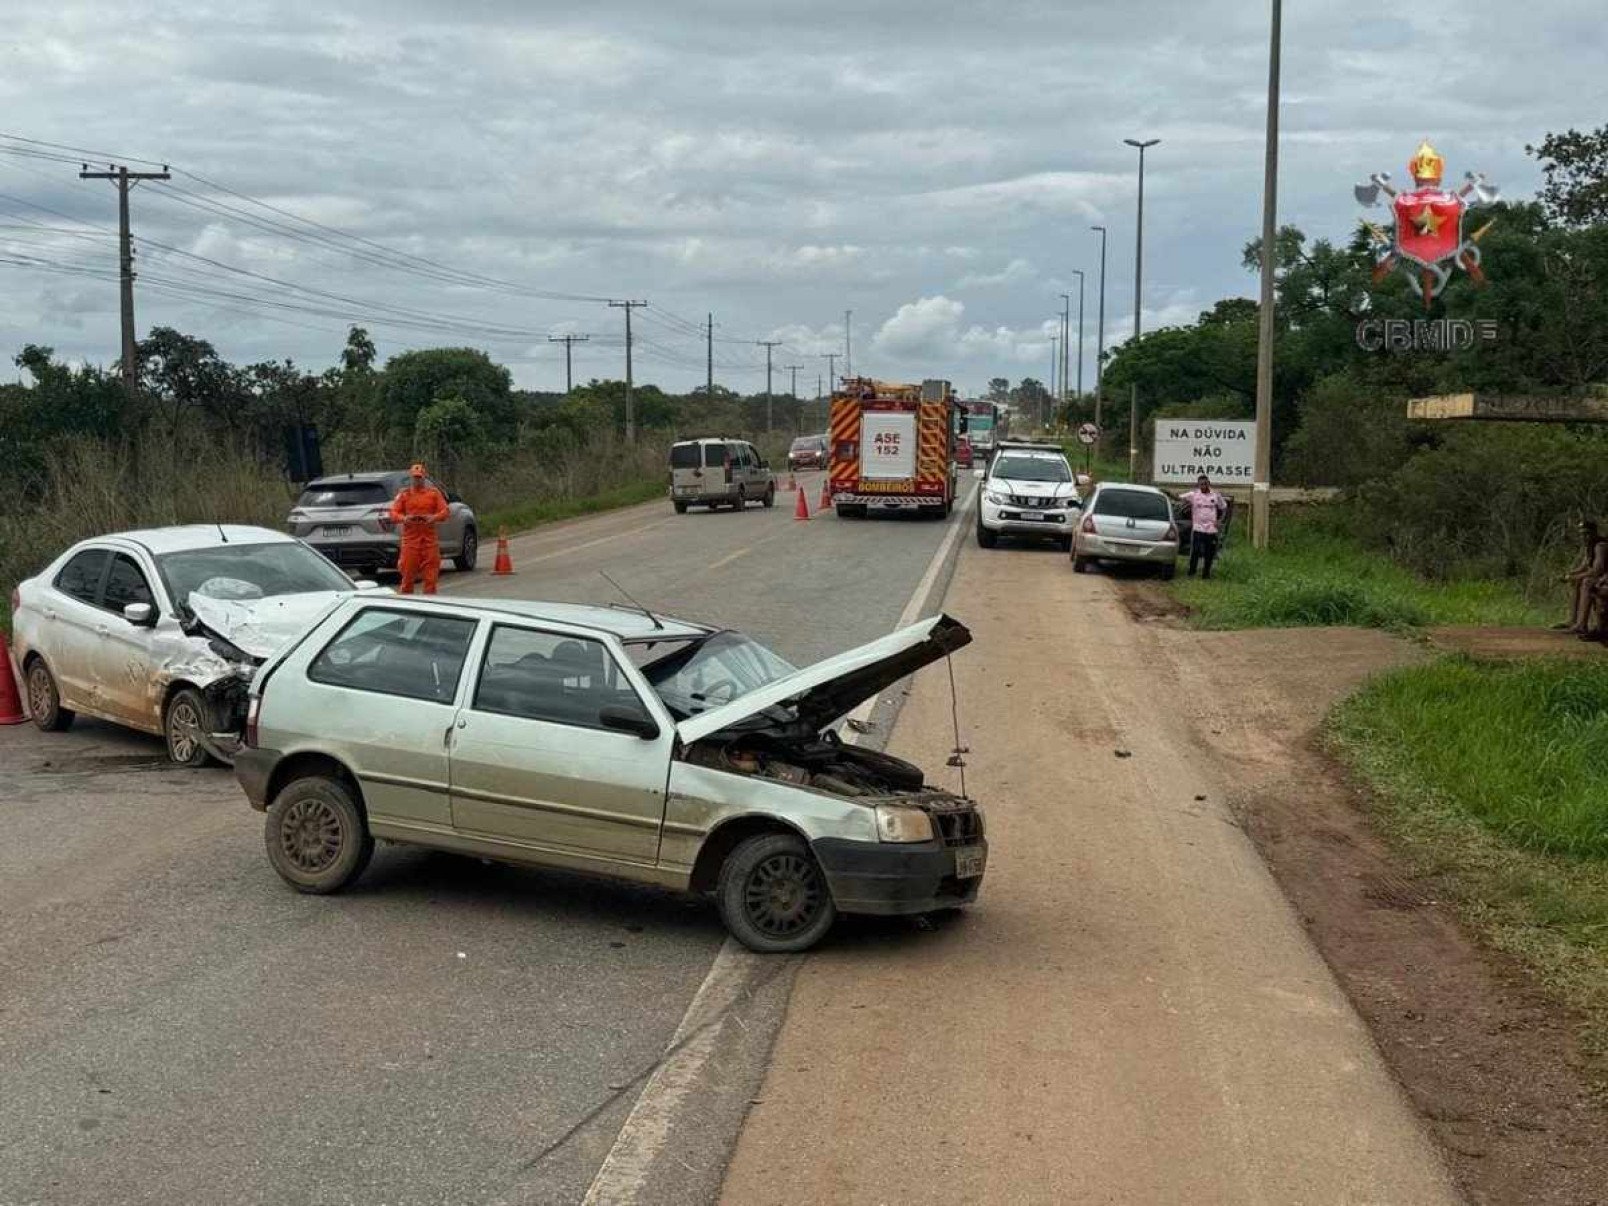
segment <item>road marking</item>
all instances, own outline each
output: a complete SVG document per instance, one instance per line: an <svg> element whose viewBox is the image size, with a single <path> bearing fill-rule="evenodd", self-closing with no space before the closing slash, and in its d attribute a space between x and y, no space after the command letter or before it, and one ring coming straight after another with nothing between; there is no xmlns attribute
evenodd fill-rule
<svg viewBox="0 0 1608 1206"><path fill-rule="evenodd" d="M651 1169L669 1142L679 1111L690 1108L687 1099L717 1049L723 1026L716 1023L731 1009L738 996L781 957L754 954L728 937L667 1047L665 1057L649 1079L592 1182L582 1206L630 1206L644 1190ZM962 521L975 498L975 485L964 501L954 508L949 521L951 526L906 605L896 627L913 624L966 525ZM869 716L881 695L854 713L855 717ZM742 549L718 563L723 565L750 550ZM844 737L851 742L858 736L851 732Z"/></svg>
<svg viewBox="0 0 1608 1206"><path fill-rule="evenodd" d="M581 550L622 538L653 530L670 522L668 519L599 537L534 556L521 558L520 565L525 566L572 554ZM472 586L476 580L455 580L442 582L440 589L444 593L451 593L460 587Z"/></svg>
<svg viewBox="0 0 1608 1206"><path fill-rule="evenodd" d="M708 570L716 570L729 564L752 551L752 546L747 546L731 553L708 566Z"/></svg>

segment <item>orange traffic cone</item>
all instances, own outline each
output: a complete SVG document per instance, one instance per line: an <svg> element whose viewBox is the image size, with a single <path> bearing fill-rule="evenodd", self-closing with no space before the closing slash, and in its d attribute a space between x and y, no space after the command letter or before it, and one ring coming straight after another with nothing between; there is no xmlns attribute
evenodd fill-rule
<svg viewBox="0 0 1608 1206"><path fill-rule="evenodd" d="M823 479L822 488L817 510L824 511L831 507L832 503L830 488L830 479Z"/></svg>
<svg viewBox="0 0 1608 1206"><path fill-rule="evenodd" d="M25 722L27 718L23 711L21 697L12 668L10 653L3 633L0 633L0 725L13 725Z"/></svg>
<svg viewBox="0 0 1608 1206"><path fill-rule="evenodd" d="M494 575L508 575L514 573L509 551L506 527L498 529L497 546L493 571Z"/></svg>
<svg viewBox="0 0 1608 1206"><path fill-rule="evenodd" d="M798 490L795 496L796 498L794 520L807 520L811 518L804 490Z"/></svg>

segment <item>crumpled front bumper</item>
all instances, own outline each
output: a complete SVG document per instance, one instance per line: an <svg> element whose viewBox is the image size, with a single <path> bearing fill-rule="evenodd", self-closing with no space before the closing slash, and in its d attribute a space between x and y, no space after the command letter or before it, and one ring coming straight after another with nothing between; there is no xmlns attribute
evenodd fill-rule
<svg viewBox="0 0 1608 1206"><path fill-rule="evenodd" d="M969 904L977 898L983 875L961 879L956 874L956 849L937 839L919 843L886 843L822 837L811 844L828 881L836 908L843 913L893 915L918 914ZM972 846L987 848L986 840L979 838Z"/></svg>

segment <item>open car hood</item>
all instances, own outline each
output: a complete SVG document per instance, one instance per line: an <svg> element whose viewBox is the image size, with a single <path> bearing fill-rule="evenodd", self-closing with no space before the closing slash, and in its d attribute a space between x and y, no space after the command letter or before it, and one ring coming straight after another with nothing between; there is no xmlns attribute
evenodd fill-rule
<svg viewBox="0 0 1608 1206"><path fill-rule="evenodd" d="M199 623L253 658L266 659L300 634L337 602L347 597L346 591L317 591L249 600L226 600L195 592L190 594L186 604Z"/></svg>
<svg viewBox="0 0 1608 1206"><path fill-rule="evenodd" d="M683 741L689 744L739 724L770 707L783 704L795 709L799 720L815 729L824 728L895 682L970 643L971 632L958 621L944 614L919 622L864 645L812 665L722 705L679 722L676 728Z"/></svg>

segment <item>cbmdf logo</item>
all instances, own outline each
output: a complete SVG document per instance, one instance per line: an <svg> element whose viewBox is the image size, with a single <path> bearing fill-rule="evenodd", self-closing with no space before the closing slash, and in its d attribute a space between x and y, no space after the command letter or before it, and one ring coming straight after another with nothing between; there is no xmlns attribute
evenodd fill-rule
<svg viewBox="0 0 1608 1206"><path fill-rule="evenodd" d="M1465 214L1499 199L1499 190L1478 173L1465 173L1465 183L1454 192L1441 188L1445 162L1426 139L1407 166L1415 187L1403 192L1392 187L1388 173L1374 173L1368 183L1355 186L1355 196L1363 206L1373 206L1388 196L1395 223L1389 232L1366 220L1365 224L1382 250L1372 275L1376 285L1395 269L1401 269L1427 308L1447 285L1455 268L1461 268L1479 286L1485 283L1478 243L1494 222L1494 217L1465 238L1464 229Z"/></svg>

